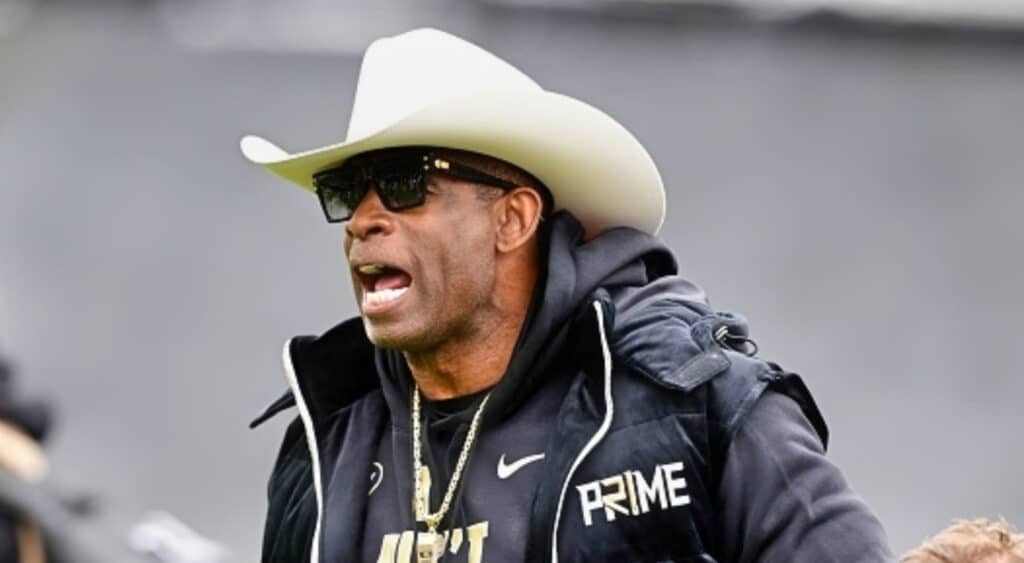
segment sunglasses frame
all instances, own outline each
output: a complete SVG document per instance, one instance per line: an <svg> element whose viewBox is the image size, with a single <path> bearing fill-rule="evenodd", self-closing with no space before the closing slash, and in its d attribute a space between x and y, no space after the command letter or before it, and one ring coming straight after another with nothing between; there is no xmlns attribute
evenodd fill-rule
<svg viewBox="0 0 1024 563"><path fill-rule="evenodd" d="M371 188L375 189L383 205L390 211L400 211L417 207L425 204L429 177L433 174L442 174L453 178L500 188L507 191L519 186L514 183L494 176L472 167L440 157L434 152L428 150L416 153L396 155L392 157L370 162L354 162L350 160L340 166L313 174L313 184L326 219L330 223L344 222L350 219L356 208L351 209L347 216L331 216L326 197L329 191L343 191L362 190L354 200L360 203ZM417 197L409 203L396 204L389 183L382 187L379 180L386 177L396 177L395 168L408 179L407 184L415 187ZM408 170L401 170L404 165Z"/></svg>

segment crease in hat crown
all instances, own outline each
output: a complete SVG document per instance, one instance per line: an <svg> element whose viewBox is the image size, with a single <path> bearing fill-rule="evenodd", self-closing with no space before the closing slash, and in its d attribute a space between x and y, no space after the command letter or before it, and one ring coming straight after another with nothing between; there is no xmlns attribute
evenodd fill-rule
<svg viewBox="0 0 1024 563"><path fill-rule="evenodd" d="M552 190L557 208L572 210L590 235L615 226L630 226L655 235L664 220L665 195L661 177L649 153L629 131L606 113L578 99L544 90L531 78L512 65L473 43L436 29L419 29L374 41L364 53L345 141L293 154L260 137L248 134L239 144L245 158L312 192L312 175L360 153L383 148L414 145L441 146L483 153L510 162L530 172Z"/></svg>
<svg viewBox="0 0 1024 563"><path fill-rule="evenodd" d="M393 37L378 39L368 47L361 66L346 141L351 141L370 136L399 120L435 104L452 99L491 92L526 91L542 91L541 87L523 72L491 53L465 40L436 29L424 28Z"/></svg>

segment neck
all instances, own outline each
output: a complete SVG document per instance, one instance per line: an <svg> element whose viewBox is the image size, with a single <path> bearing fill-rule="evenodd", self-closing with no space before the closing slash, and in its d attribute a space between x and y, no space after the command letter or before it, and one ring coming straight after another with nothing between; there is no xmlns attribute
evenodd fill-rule
<svg viewBox="0 0 1024 563"><path fill-rule="evenodd" d="M450 399L475 393L493 386L503 377L510 360L527 311L525 306L519 315L493 323L462 338L451 339L434 349L421 352L405 352L404 356L414 379L420 390L427 398L434 400Z"/></svg>
<svg viewBox="0 0 1024 563"><path fill-rule="evenodd" d="M504 281L495 288L490 309L471 329L462 331L429 350L402 353L421 392L430 400L444 400L472 394L496 385L506 372L533 296L537 275L535 269L523 268L528 273L517 276L504 275L496 278Z"/></svg>

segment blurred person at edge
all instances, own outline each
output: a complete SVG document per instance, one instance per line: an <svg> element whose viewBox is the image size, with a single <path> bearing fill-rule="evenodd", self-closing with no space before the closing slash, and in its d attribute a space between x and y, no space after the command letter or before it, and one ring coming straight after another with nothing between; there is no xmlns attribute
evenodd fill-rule
<svg viewBox="0 0 1024 563"><path fill-rule="evenodd" d="M154 513L133 528L133 537L144 543L134 546L137 552L133 552L126 543L107 530L95 516L91 498L54 489L51 469L41 445L52 425L52 409L47 401L28 398L16 392L12 370L0 357L0 563L215 563L224 559L224 550L165 513Z"/></svg>
<svg viewBox="0 0 1024 563"><path fill-rule="evenodd" d="M15 394L12 369L9 364L0 357L0 563L42 563L46 560L42 534L37 524L30 520L22 506L13 499L21 497L23 491L40 482L46 477L49 468L41 444L48 432L51 424L51 409L45 401L24 398Z"/></svg>
<svg viewBox="0 0 1024 563"><path fill-rule="evenodd" d="M917 547L909 551L900 559L900 563L1024 563L1024 533L1016 532L1005 519L994 523L986 519L978 519L971 521L957 521Z"/></svg>
<svg viewBox="0 0 1024 563"><path fill-rule="evenodd" d="M12 368L0 358L0 563L142 563L143 559L132 554L114 538L93 522L89 499L54 489L51 469L41 445L52 426L52 409L46 400L28 398L16 391Z"/></svg>
<svg viewBox="0 0 1024 563"><path fill-rule="evenodd" d="M614 119L579 100L542 90L530 77L478 46L437 30L423 29L375 41L364 55L346 142L292 155L259 137L245 136L240 147L248 159L317 194L328 221L344 224L344 248L361 314L317 337L294 337L284 348L288 389L253 425L296 405L271 477L263 549L263 562L503 562L508 561L893 562L881 524L825 455L828 428L800 377L756 356L743 318L711 309L702 290L679 275L673 252L654 236L664 219L665 195L658 170L642 145Z"/></svg>

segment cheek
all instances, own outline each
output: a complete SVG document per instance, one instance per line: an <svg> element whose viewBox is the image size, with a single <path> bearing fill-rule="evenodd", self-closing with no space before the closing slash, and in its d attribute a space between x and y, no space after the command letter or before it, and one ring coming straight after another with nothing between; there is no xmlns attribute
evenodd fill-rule
<svg viewBox="0 0 1024 563"><path fill-rule="evenodd" d="M461 308L490 294L494 284L494 238L488 224L483 224L479 221L468 221L438 248L432 280L436 286L431 288L438 291L439 302Z"/></svg>

